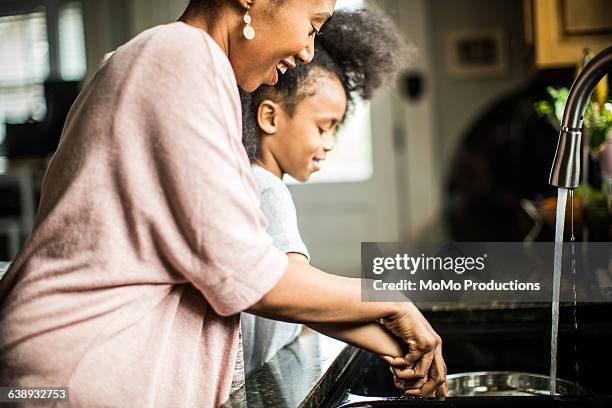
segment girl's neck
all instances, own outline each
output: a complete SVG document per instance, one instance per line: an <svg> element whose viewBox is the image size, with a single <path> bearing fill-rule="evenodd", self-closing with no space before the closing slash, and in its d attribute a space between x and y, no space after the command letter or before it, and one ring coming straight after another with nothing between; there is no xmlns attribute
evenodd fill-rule
<svg viewBox="0 0 612 408"><path fill-rule="evenodd" d="M255 160L254 163L255 164L271 172L277 177L281 179L283 178L284 173L280 167L277 162L270 154L266 154L266 152L262 152L261 158Z"/></svg>

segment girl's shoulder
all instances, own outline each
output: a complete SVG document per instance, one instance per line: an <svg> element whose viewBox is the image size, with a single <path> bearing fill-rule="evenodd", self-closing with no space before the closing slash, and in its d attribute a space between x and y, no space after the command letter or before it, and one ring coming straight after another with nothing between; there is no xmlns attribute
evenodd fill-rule
<svg viewBox="0 0 612 408"><path fill-rule="evenodd" d="M288 188L282 180L270 171L261 166L252 163L251 167L252 173L260 194L264 195L262 194L269 192L273 192L282 195L288 195L291 199L291 195Z"/></svg>

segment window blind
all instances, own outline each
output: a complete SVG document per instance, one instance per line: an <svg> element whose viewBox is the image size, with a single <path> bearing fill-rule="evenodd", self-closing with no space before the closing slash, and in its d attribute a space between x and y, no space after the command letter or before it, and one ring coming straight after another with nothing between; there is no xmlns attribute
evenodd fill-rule
<svg viewBox="0 0 612 408"><path fill-rule="evenodd" d="M4 139L5 129L4 122L23 122L30 118L37 120L43 119L46 114L46 106L43 83L49 73L49 51L47 35L46 14L44 10L18 15L0 17L0 70L0 142Z"/></svg>
<svg viewBox="0 0 612 408"><path fill-rule="evenodd" d="M72 2L62 5L59 14L59 40L60 62L60 74L63 80L71 81L80 80L85 76L86 69L85 41L83 23L82 8L80 2Z"/></svg>

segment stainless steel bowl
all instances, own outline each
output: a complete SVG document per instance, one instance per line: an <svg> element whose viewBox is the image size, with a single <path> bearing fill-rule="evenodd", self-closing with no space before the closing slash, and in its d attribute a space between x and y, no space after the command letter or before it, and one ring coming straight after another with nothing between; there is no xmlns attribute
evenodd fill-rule
<svg viewBox="0 0 612 408"><path fill-rule="evenodd" d="M485 372L471 372L447 375L448 397L497 397L536 396L550 396L550 380L549 376L520 372L498 371L487 371ZM355 408L366 407L368 403L398 401L405 398L398 397L387 397L365 396L353 394L347 391L336 408ZM556 393L561 396L594 395L590 391L574 383L557 378L556 385Z"/></svg>
<svg viewBox="0 0 612 408"><path fill-rule="evenodd" d="M550 395L550 377L543 375L519 372L495 371L488 371L486 372L472 372L448 375L447 374L448 396L519 396ZM559 395L587 395L591 394L588 390L574 383L557 378L556 385L556 393Z"/></svg>

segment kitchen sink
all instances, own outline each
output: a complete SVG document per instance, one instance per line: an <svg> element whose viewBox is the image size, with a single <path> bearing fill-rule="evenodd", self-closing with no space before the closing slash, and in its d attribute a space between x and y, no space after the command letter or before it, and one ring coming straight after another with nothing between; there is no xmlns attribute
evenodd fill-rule
<svg viewBox="0 0 612 408"><path fill-rule="evenodd" d="M571 305L562 307L559 327L558 378L562 380L557 390L566 395L549 396L544 392L536 392L516 394L499 392L479 392L485 383L493 384L490 379L474 387L470 396L454 395L443 399L431 398L403 398L393 386L392 377L387 365L377 355L364 351L358 351L337 381L333 389L328 395L323 406L336 408L422 406L477 407L514 407L518 404L537 407L572 407L577 406L612 407L612 391L609 384L609 376L601 374L612 368L612 353L608 352L612 340L612 304L577 305L576 312L578 327L574 328L574 309ZM468 372L492 376L503 370L505 374L531 373L537 384L541 378L540 388L546 389L550 365L550 307L546 305L529 307L503 308L495 310L463 310L423 312L443 339L444 355L449 372L449 382L457 374Z"/></svg>

